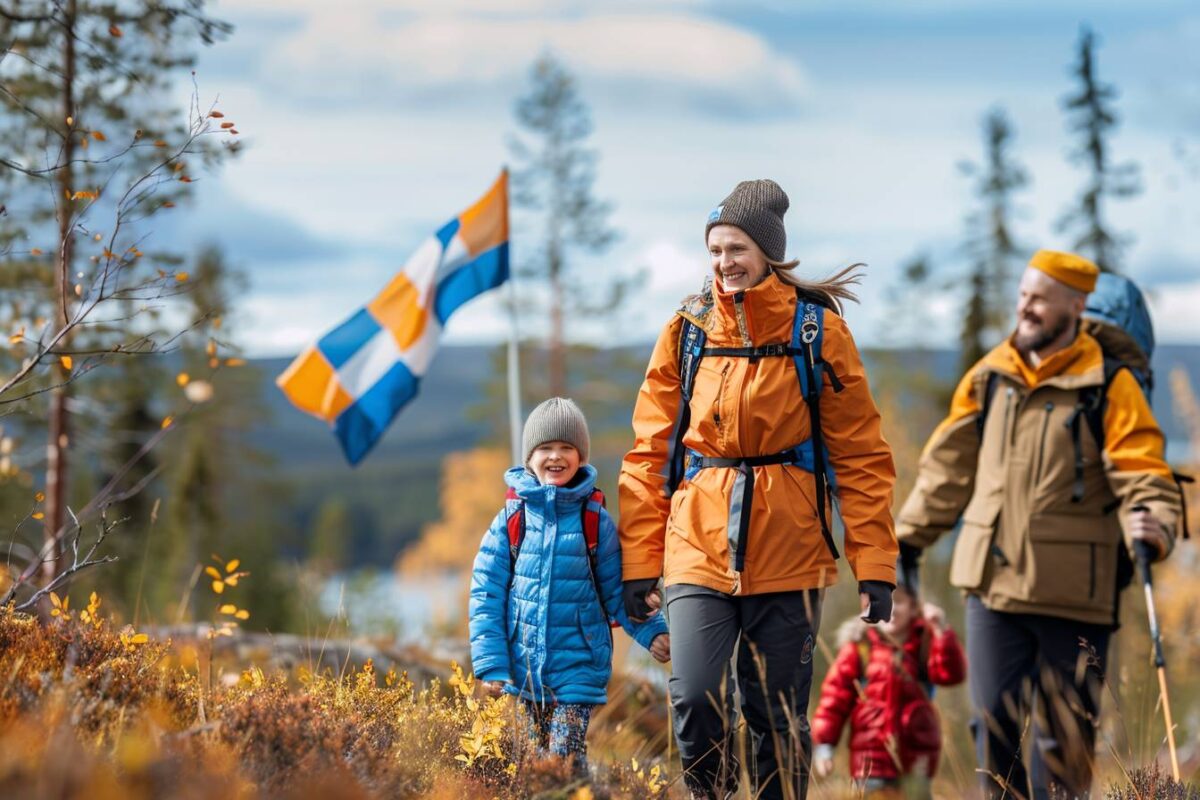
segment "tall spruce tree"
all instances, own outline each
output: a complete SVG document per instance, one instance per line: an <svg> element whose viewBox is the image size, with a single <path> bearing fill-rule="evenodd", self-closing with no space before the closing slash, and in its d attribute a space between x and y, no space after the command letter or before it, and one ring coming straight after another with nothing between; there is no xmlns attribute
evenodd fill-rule
<svg viewBox="0 0 1200 800"><path fill-rule="evenodd" d="M544 313L550 322L547 337L547 388L551 395L567 394L567 348L564 332L564 319L607 315L617 308L629 286L629 280L614 272L573 277L571 252L601 253L613 243L616 235L608 221L612 206L596 197L593 189L598 153L586 145L592 130L591 116L571 73L553 55L543 54L531 67L529 91L516 101L515 113L521 132L510 139L510 147L519 167L513 172L514 205L536 214L540 245L518 265L517 276L545 290L543 307L531 308L526 299L513 313L528 312L531 319Z"/></svg>
<svg viewBox="0 0 1200 800"><path fill-rule="evenodd" d="M983 121L984 159L982 164L967 163L961 166L964 173L974 179L974 190L979 202L978 208L968 215L966 222L967 235L965 247L970 266L960 338L960 365L963 371L975 364L1008 330L1013 302L1011 291L1015 264L1019 261L1022 251L1013 234L1012 221L1014 214L1013 193L1027 185L1029 180L1026 170L1012 158L1009 151L1015 132L1003 109L995 108L986 113Z"/></svg>
<svg viewBox="0 0 1200 800"><path fill-rule="evenodd" d="M1131 236L1117 233L1109 228L1104 213L1106 198L1121 199L1137 195L1142 190L1139 169L1135 162L1112 163L1109 139L1120 121L1114 106L1118 92L1112 84L1102 83L1097 75L1095 35L1086 26L1081 33L1078 45L1077 62L1072 71L1077 81L1076 89L1062 100L1069 119L1069 128L1080 136L1078 144L1071 154L1072 161L1087 168L1086 182L1074 206L1064 213L1058 223L1059 232L1075 232L1072 249L1091 258L1102 271L1119 272L1123 248L1130 242Z"/></svg>
<svg viewBox="0 0 1200 800"><path fill-rule="evenodd" d="M47 397L44 537L49 551L44 562L47 578L60 567L54 538L65 525L68 490L74 356L137 351L137 342L154 344L153 332L117 315L83 328L79 323L84 308L99 298L137 302L160 296L170 281L162 267L172 261L160 253L144 259L139 246L153 216L192 180L184 155L209 162L226 152L197 142L199 108L192 108L193 124L182 124L170 90L179 73L193 64L195 47L227 34L232 27L205 14L205 0L113 0L109 2L12 0L0 3L0 24L3 28L0 56L0 187L7 213L0 217L0 288L5 290L3 317L26 335L14 363L51 357L58 364L26 393L32 401ZM45 331L73 331L57 340L53 353L44 350Z"/></svg>

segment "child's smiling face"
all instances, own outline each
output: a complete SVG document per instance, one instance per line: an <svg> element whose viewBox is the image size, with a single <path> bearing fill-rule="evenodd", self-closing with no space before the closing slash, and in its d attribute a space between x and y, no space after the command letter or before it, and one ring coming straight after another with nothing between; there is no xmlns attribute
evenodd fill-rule
<svg viewBox="0 0 1200 800"><path fill-rule="evenodd" d="M562 486L568 484L577 474L580 464L579 452L573 445L562 441L553 441L540 444L533 451L529 460L529 468L542 485Z"/></svg>

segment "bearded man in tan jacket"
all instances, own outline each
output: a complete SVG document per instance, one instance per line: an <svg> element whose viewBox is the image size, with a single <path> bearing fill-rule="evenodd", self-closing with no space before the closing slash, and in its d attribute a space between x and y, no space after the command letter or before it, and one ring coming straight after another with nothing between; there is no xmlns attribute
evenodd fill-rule
<svg viewBox="0 0 1200 800"><path fill-rule="evenodd" d="M1181 515L1181 496L1164 459L1164 439L1138 383L1128 369L1106 373L1102 348L1080 325L1087 295L1095 286L1098 269L1076 254L1038 251L1020 281L1016 332L967 372L954 393L950 414L936 429L922 454L918 479L896 522L903 568L914 576L919 553L962 521L951 564L950 583L966 591L969 680L975 717L972 723L984 797L1087 797L1091 780L1096 721L1110 635L1118 623L1118 596L1133 574L1129 551L1136 539L1151 543L1159 559L1170 554ZM1081 421L1087 401L1102 403L1102 437L1092 435ZM1030 768L1022 760L1023 716L1033 713Z"/></svg>

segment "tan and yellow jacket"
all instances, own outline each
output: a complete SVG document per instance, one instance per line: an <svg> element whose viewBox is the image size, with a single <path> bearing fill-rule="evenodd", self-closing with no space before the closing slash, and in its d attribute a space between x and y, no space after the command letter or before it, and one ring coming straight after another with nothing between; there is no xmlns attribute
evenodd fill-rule
<svg viewBox="0 0 1200 800"><path fill-rule="evenodd" d="M1099 624L1116 623L1118 550L1124 537L1121 522L1134 506L1146 506L1174 537L1181 513L1181 497L1164 458L1164 438L1133 375L1122 369L1111 379L1103 421L1103 451L1084 423L1080 441L1083 459L1083 496L1076 501L1076 453L1070 423L1082 389L1105 385L1103 354L1096 340L1082 331L1071 345L1032 368L1008 341L999 346L972 368L957 387L949 415L934 432L922 455L918 480L897 518L897 538L924 549L953 527L962 515L962 528L952 557L950 583L978 596L992 610L1036 613ZM977 428L989 372L997 376L982 432Z"/></svg>
<svg viewBox="0 0 1200 800"><path fill-rule="evenodd" d="M668 454L681 401L678 349L683 319L677 315L660 334L636 403L633 420L636 442L624 461L620 477L620 533L624 580L664 577L666 585L687 583L731 593L753 594L823 587L836 581L837 567L820 529L813 473L790 465L757 466L744 571L739 575L730 570L727 527L737 471L723 468L704 469L683 482L672 496L667 491ZM837 394L827 380L820 401L822 431L836 476L845 534L845 554L857 579L894 582L897 550L890 507L895 474L891 451L881 432L881 423L857 348L843 319L826 311L821 355L845 388ZM710 354L699 363L683 445L707 457L729 458L778 453L810 438L810 418L791 357L754 360ZM797 300L795 290L771 274L759 285L739 293L714 292L714 304L703 320L708 346L721 348L765 345L790 341Z"/></svg>

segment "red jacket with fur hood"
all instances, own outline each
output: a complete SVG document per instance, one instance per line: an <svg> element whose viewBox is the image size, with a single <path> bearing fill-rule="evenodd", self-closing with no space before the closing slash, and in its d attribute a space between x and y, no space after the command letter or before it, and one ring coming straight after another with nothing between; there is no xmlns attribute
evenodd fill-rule
<svg viewBox="0 0 1200 800"><path fill-rule="evenodd" d="M926 689L931 685L953 686L964 681L966 668L964 653L952 629L935 632L923 618L914 620L907 639L899 646L874 627L863 625L850 633L825 677L818 706L812 720L813 744L836 746L847 720L850 726L849 748L852 778L895 778L915 771L931 776L935 774L941 749L940 721Z"/></svg>

